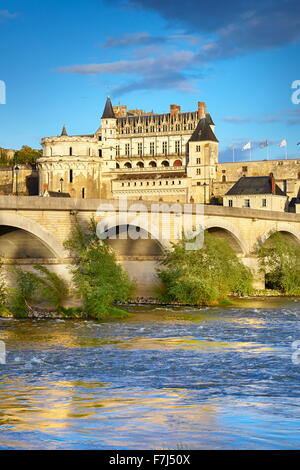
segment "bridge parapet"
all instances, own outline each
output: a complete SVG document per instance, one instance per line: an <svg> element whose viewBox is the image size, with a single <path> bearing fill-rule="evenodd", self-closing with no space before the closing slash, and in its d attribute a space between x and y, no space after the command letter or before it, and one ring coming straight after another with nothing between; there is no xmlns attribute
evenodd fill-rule
<svg viewBox="0 0 300 470"><path fill-rule="evenodd" d="M0 195L0 210L5 210L54 211L81 211L96 212L101 204L109 205L116 210L120 210L119 200L113 199L89 199L40 197L38 196L4 196ZM209 205L204 205L204 216L218 216L238 218L257 219L261 219L277 221L300 222L300 214L285 212L252 209L248 208L238 208ZM143 206L148 210L160 211L159 206L166 203L169 207L173 204L181 204L176 202L172 203L155 201L135 200L127 199L127 206L129 209L131 204L141 204L141 209ZM192 213L196 213L196 204L188 204Z"/></svg>

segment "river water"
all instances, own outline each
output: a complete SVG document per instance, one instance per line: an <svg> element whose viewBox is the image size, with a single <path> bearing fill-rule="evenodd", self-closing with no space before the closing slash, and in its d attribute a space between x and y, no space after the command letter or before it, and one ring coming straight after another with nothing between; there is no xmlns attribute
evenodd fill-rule
<svg viewBox="0 0 300 470"><path fill-rule="evenodd" d="M300 339L300 301L293 299L246 300L228 308L197 308L128 307L134 316L124 321L99 323L94 321L32 320L0 319L0 338L7 346L6 364L0 365L0 449L296 449L300 447L300 367L291 344Z"/></svg>

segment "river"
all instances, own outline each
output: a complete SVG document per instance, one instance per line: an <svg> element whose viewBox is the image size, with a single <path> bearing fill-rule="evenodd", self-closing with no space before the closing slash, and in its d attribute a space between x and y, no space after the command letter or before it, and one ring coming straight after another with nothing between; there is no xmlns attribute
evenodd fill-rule
<svg viewBox="0 0 300 470"><path fill-rule="evenodd" d="M101 323L93 321L0 319L0 338L6 345L6 364L0 365L0 449L296 449L300 447L300 388L300 365L291 343L300 339L300 300L276 298L239 301L232 307L191 308L129 307L132 317L123 321Z"/></svg>

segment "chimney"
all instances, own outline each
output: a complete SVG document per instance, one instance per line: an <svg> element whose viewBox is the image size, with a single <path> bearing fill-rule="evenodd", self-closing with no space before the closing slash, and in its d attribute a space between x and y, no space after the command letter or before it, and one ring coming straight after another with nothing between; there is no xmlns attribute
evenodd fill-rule
<svg viewBox="0 0 300 470"><path fill-rule="evenodd" d="M206 117L206 106L205 102L198 102L198 119L201 119Z"/></svg>
<svg viewBox="0 0 300 470"><path fill-rule="evenodd" d="M276 192L276 182L274 177L272 174L271 179L271 190L272 194L275 194Z"/></svg>
<svg viewBox="0 0 300 470"><path fill-rule="evenodd" d="M116 117L126 117L127 113L127 107L126 105L122 105L118 104L120 105L113 106L113 110L115 114Z"/></svg>
<svg viewBox="0 0 300 470"><path fill-rule="evenodd" d="M177 105L173 104L171 104L170 107L170 114L171 116L175 116L180 113L181 107Z"/></svg>

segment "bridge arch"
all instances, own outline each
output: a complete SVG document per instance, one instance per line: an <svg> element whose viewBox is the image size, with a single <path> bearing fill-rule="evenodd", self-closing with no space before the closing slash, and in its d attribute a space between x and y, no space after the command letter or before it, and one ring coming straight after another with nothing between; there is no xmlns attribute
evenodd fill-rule
<svg viewBox="0 0 300 470"><path fill-rule="evenodd" d="M204 228L209 232L221 238L227 239L227 240L237 254L246 255L249 251L249 247L247 243L238 228L230 222L218 217L214 217L205 221L205 225Z"/></svg>
<svg viewBox="0 0 300 470"><path fill-rule="evenodd" d="M118 214L117 218L115 215L108 216L101 220L97 225L97 234L100 238L105 233L105 237L109 239L109 243L116 252L117 254L125 256L160 256L163 254L164 250L170 248L170 242L159 237L159 229L156 234L152 229L147 215L144 217L143 215L139 216L134 215L128 216L128 214Z"/></svg>
<svg viewBox="0 0 300 470"><path fill-rule="evenodd" d="M158 257L163 255L164 248L161 242L157 239L152 237L148 231L136 225L128 224L119 224L109 228L104 232L107 237L110 246L119 256L140 257Z"/></svg>
<svg viewBox="0 0 300 470"><path fill-rule="evenodd" d="M66 253L63 247L59 241L50 233L38 223L21 215L2 212L0 215L0 226L16 228L24 231L34 236L52 253L54 257L58 258L62 258L66 257Z"/></svg>
<svg viewBox="0 0 300 470"><path fill-rule="evenodd" d="M279 222L275 224L269 230L260 237L259 238L259 243L263 244L272 234L277 233L281 233L288 237L288 238L292 239L300 244L300 232L296 230L290 224L282 222Z"/></svg>

